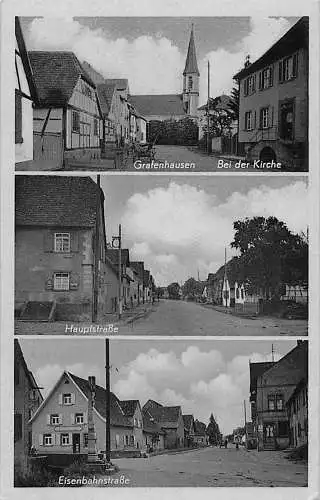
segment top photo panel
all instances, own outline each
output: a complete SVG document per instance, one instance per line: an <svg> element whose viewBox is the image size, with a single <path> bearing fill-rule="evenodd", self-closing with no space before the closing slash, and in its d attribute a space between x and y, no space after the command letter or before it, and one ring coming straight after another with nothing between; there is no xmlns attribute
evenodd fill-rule
<svg viewBox="0 0 320 500"><path fill-rule="evenodd" d="M247 172L308 172L308 84L309 24L308 17L194 17L99 17L69 18L17 17L15 24L16 41L15 56L16 83L15 94L15 171L126 171L142 173Z"/></svg>

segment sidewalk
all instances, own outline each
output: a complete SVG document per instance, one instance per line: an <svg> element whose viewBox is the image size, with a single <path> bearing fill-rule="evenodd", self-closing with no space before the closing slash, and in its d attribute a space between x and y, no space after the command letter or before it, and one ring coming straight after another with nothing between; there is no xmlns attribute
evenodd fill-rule
<svg viewBox="0 0 320 500"><path fill-rule="evenodd" d="M124 310L122 314L121 320L119 321L117 313L113 314L109 314L105 315L104 320L108 323L113 323L120 327L122 325L126 325L132 323L136 320L145 317L153 311L153 307L159 303L155 302L154 304L150 303L141 304L131 309Z"/></svg>

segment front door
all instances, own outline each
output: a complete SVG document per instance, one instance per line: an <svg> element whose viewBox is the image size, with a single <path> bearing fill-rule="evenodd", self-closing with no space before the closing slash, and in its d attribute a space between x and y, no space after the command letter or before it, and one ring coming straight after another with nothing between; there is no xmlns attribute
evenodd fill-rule
<svg viewBox="0 0 320 500"><path fill-rule="evenodd" d="M77 454L80 453L80 434L78 433L72 435L72 436L73 454Z"/></svg>

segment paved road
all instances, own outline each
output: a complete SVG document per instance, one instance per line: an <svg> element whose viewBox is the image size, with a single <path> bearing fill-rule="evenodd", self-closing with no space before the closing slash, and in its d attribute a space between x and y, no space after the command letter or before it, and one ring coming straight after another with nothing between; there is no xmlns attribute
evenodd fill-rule
<svg viewBox="0 0 320 500"><path fill-rule="evenodd" d="M235 447L226 449L212 448L211 447L182 453L153 456L146 459L118 459L112 461L121 468L113 478L122 475L131 481L127 485L144 487L149 486L186 487L233 486L290 487L307 486L307 465L300 462L296 463L286 460L284 452L272 451L258 452L254 450L248 451L242 448L236 451Z"/></svg>
<svg viewBox="0 0 320 500"><path fill-rule="evenodd" d="M265 317L253 318L244 318L218 311L214 308L191 302L168 300L161 300L149 309L147 315L127 324L119 324L119 332L105 331L99 334L104 335L108 334L112 336L123 335L162 335L193 336L198 335L227 336L240 336L244 335L251 336L258 336L289 335L294 336L307 335L307 320L289 320ZM83 328L91 325L84 323L61 322L43 323L21 322L17 321L15 327L15 334L62 335L74 334L83 335L92 335L97 333L84 332ZM70 328L72 324L77 330L71 332ZM69 330L65 329L68 324Z"/></svg>
<svg viewBox="0 0 320 500"><path fill-rule="evenodd" d="M165 335L182 335L186 336L197 335L231 335L235 336L246 335L262 335L266 336L279 335L307 335L307 322L303 320L291 320L262 317L251 319L236 316L215 310L215 309L191 302L168 300L161 300L159 304L155 304L150 314L146 317L133 322L131 326L121 327L119 333L124 334Z"/></svg>

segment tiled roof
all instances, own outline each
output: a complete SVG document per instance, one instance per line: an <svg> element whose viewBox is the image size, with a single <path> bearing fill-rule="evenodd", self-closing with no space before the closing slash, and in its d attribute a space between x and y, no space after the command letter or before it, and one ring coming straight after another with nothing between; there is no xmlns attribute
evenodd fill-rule
<svg viewBox="0 0 320 500"><path fill-rule="evenodd" d="M309 21L307 16L304 16L296 23L274 44L258 59L247 67L239 71L233 78L239 80L260 69L284 57L293 53L300 48L304 48L308 49Z"/></svg>
<svg viewBox="0 0 320 500"><path fill-rule="evenodd" d="M186 429L190 429L191 428L194 421L193 415L183 415L183 419L184 425Z"/></svg>
<svg viewBox="0 0 320 500"><path fill-rule="evenodd" d="M73 52L55 51L29 51L29 57L34 77L39 100L40 106L66 106L70 99L80 75L94 88L95 85L89 76L85 71L77 58Z"/></svg>
<svg viewBox="0 0 320 500"><path fill-rule="evenodd" d="M139 276L142 280L144 276L144 262L142 261L136 261L132 262L131 260L130 265L130 267L134 269Z"/></svg>
<svg viewBox="0 0 320 500"><path fill-rule="evenodd" d="M103 83L105 84L98 84L97 87L97 91L102 111L104 115L108 115L110 111L112 99L116 88L114 84L108 84L110 85Z"/></svg>
<svg viewBox="0 0 320 500"><path fill-rule="evenodd" d="M216 97L212 99L211 97L211 101L214 100L219 99L219 101L217 104L216 108L218 109L225 110L229 110L230 108L230 104L231 100L230 96L226 95L227 94L223 94L221 95ZM198 108L198 110L207 110L207 103ZM210 110L211 112L211 109L209 105Z"/></svg>
<svg viewBox="0 0 320 500"><path fill-rule="evenodd" d="M118 265L119 251L118 249L110 248L108 248L106 252L107 256L111 261L114 265ZM121 258L122 264L124 264L127 266L131 265L130 264L129 255L129 250L127 249L122 249L121 252Z"/></svg>
<svg viewBox="0 0 320 500"><path fill-rule="evenodd" d="M173 118L176 116L187 116L185 107L182 98L181 94L167 94L163 95L131 95L129 98L129 102L134 105L134 106L141 115L145 117L157 115L158 116L166 116L168 119Z"/></svg>
<svg viewBox="0 0 320 500"><path fill-rule="evenodd" d="M166 433L161 429L161 427L154 419L148 411L144 411L142 412L143 420L143 430L150 433L157 434L162 434Z"/></svg>
<svg viewBox="0 0 320 500"><path fill-rule="evenodd" d="M251 363L251 361L249 365L250 369L250 392L255 391L256 391L257 387L257 380L259 376L260 376L275 364L275 362L263 362Z"/></svg>
<svg viewBox="0 0 320 500"><path fill-rule="evenodd" d="M110 391L110 424L114 426L119 425L119 426L132 427L133 423L132 424L131 413L133 404L130 400L126 405L127 401L121 401ZM104 419L106 416L106 407L105 403L106 399L106 389L96 384L95 391L95 408L98 412ZM72 374L68 372L71 377L76 384L85 395L88 399L90 394L90 389L88 381Z"/></svg>
<svg viewBox="0 0 320 500"><path fill-rule="evenodd" d="M16 176L15 182L16 186L15 195L15 215L16 225L43 226L55 226L86 227L95 225L98 188L96 183L89 177L53 176ZM103 201L103 193L100 189L100 193Z"/></svg>
<svg viewBox="0 0 320 500"><path fill-rule="evenodd" d="M178 427L179 416L181 413L181 406L160 406L158 407L149 408L148 411L149 413L162 428L174 428Z"/></svg>
<svg viewBox="0 0 320 500"><path fill-rule="evenodd" d="M128 88L128 79L121 79L113 78L115 79L109 78L104 80L107 85L113 85L115 86L117 90L127 90Z"/></svg>
<svg viewBox="0 0 320 500"><path fill-rule="evenodd" d="M126 416L133 417L134 414L138 405L139 405L139 401L137 400L123 400L125 401L120 401L120 405L122 409Z"/></svg>
<svg viewBox="0 0 320 500"><path fill-rule="evenodd" d="M197 63L196 53L194 40L194 36L193 29L191 31L188 49L185 67L183 74L184 76L188 73L195 73L199 76L200 75Z"/></svg>
<svg viewBox="0 0 320 500"><path fill-rule="evenodd" d="M194 421L195 433L197 435L205 435L206 433L206 424L200 421L196 420Z"/></svg>
<svg viewBox="0 0 320 500"><path fill-rule="evenodd" d="M144 270L143 281L145 286L147 286L149 284L150 280L150 271L146 270Z"/></svg>
<svg viewBox="0 0 320 500"><path fill-rule="evenodd" d="M103 83L105 83L105 80L103 76L90 65L87 61L83 61L82 64L82 66L91 79L95 84L96 85Z"/></svg>

